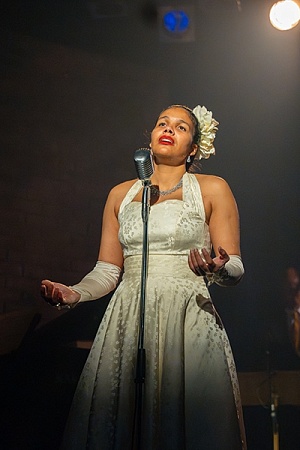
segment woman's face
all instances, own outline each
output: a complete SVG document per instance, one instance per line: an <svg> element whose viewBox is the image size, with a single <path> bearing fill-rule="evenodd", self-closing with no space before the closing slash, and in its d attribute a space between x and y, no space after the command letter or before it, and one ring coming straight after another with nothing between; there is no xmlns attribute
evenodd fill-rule
<svg viewBox="0 0 300 450"><path fill-rule="evenodd" d="M181 162L185 160L188 155L194 155L197 150L197 145L193 143L194 130L194 125L188 113L185 109L178 107L174 107L167 109L161 113L151 134L151 146L153 153L156 158L167 159L174 161L177 160Z"/></svg>

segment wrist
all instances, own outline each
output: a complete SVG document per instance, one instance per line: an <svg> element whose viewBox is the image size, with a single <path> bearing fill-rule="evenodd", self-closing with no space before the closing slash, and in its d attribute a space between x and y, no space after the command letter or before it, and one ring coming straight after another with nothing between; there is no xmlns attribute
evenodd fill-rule
<svg viewBox="0 0 300 450"><path fill-rule="evenodd" d="M215 283L221 286L233 286L237 284L242 278L244 273L244 269L242 261L240 255L229 255L230 257L229 261L215 272L208 275L207 277L209 286L210 284Z"/></svg>

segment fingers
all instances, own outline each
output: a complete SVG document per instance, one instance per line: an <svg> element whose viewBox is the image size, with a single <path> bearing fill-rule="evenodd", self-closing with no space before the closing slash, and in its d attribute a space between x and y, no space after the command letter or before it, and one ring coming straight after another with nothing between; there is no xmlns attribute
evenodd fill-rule
<svg viewBox="0 0 300 450"><path fill-rule="evenodd" d="M223 261L223 259L227 261L225 262L229 261L230 258L227 252L221 247L218 248L218 249L220 257L220 259L222 259Z"/></svg>
<svg viewBox="0 0 300 450"><path fill-rule="evenodd" d="M213 272L216 266L215 262L214 262L209 253L206 249L203 249L201 253L196 249L192 249L190 252L188 259L189 266L192 271L197 275L204 275L207 273Z"/></svg>
<svg viewBox="0 0 300 450"><path fill-rule="evenodd" d="M214 272L215 267L216 269L216 264L212 258L209 252L204 248L203 250L202 248L202 256L204 259L204 263L205 261L206 268L208 272Z"/></svg>
<svg viewBox="0 0 300 450"><path fill-rule="evenodd" d="M51 298L52 294L53 287L53 283L51 281L47 280L42 280L41 285L41 294L43 298Z"/></svg>
<svg viewBox="0 0 300 450"><path fill-rule="evenodd" d="M55 305L63 302L63 296L61 291L57 285L57 284L52 282L48 280L43 280L41 284L41 296L47 301L51 304Z"/></svg>
<svg viewBox="0 0 300 450"><path fill-rule="evenodd" d="M219 256L212 258L209 252L204 248L200 251L197 249L191 249L188 259L188 263L190 268L196 275L203 276L213 273L217 272L230 258L226 251L221 247L219 247Z"/></svg>

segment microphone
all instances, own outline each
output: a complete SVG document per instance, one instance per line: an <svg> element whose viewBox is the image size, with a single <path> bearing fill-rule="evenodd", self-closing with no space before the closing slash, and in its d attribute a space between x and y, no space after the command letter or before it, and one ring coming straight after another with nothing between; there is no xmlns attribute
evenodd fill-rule
<svg viewBox="0 0 300 450"><path fill-rule="evenodd" d="M153 175L154 169L152 157L150 150L151 149L145 148L141 148L137 150L136 149L134 156L134 160L137 173L139 179L145 182L145 181L149 181L152 175Z"/></svg>

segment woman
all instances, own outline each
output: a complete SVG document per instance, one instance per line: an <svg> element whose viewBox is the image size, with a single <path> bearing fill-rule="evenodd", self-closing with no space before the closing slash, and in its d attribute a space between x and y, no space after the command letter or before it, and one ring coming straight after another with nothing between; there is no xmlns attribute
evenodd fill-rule
<svg viewBox="0 0 300 450"><path fill-rule="evenodd" d="M146 373L144 385L140 449L239 450L246 449L236 373L229 343L221 321L214 308L207 287L212 282L227 286L236 284L244 274L240 254L238 211L231 190L223 179L209 175L188 173L199 159L208 157L214 153L213 141L218 124L204 107L197 106L193 111L183 105L173 105L161 113L151 134L151 150L153 157L154 171L151 181L151 203L148 228L149 238L149 253L145 316L144 343L146 354ZM70 288L47 280L42 280L42 296L54 306L61 307L99 298L115 288L122 269L123 277L109 304L100 326L77 388L65 433L63 449L134 449L133 441L135 392L135 372L139 326L139 308L143 231L141 207L143 185L140 180L130 180L111 189L104 211L102 235L98 261L94 269L78 284Z"/></svg>

